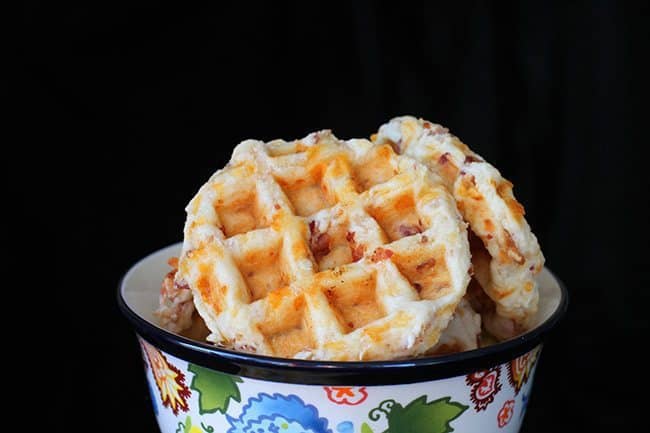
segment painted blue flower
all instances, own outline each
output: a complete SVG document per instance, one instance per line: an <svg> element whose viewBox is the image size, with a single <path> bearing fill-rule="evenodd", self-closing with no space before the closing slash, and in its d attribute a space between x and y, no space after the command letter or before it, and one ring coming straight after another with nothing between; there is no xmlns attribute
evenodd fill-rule
<svg viewBox="0 0 650 433"><path fill-rule="evenodd" d="M337 426L337 432L340 433L354 433L353 423L349 421L342 421L344 422L340 422Z"/></svg>
<svg viewBox="0 0 650 433"><path fill-rule="evenodd" d="M228 415L227 419L231 426L227 433L333 433L328 427L328 420L319 416L316 406L306 404L296 395L285 396L278 394L269 395L264 392L255 397L250 398L237 419Z"/></svg>

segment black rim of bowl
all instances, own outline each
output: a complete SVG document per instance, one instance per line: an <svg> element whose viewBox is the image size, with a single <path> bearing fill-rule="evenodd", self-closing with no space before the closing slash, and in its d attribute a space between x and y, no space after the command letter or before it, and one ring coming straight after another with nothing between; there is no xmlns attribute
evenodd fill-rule
<svg viewBox="0 0 650 433"><path fill-rule="evenodd" d="M512 339L482 348L445 355L404 360L349 362L304 360L272 357L228 350L172 333L152 323L140 316L128 306L122 294L124 276L118 285L117 300L119 308L133 326L140 337L162 350L183 360L226 373L255 379L289 383L321 385L378 385L401 384L448 378L495 366L513 359L529 351L541 343L545 335L556 326L568 309L568 292L563 282L547 269L559 285L561 294L560 301L556 309L543 323L526 333ZM154 253L142 259L139 263L150 257Z"/></svg>

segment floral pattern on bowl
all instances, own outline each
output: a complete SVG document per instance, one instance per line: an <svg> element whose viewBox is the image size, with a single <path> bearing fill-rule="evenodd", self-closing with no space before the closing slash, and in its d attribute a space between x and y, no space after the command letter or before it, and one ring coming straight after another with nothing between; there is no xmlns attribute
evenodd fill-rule
<svg viewBox="0 0 650 433"><path fill-rule="evenodd" d="M540 349L539 347L507 363L461 376L409 384L365 386L328 386L281 383L230 375L184 361L161 351L140 338L150 388L156 390L152 396L158 422L163 433L196 433L200 432L251 433L446 433L454 431L488 431L518 432L523 417ZM500 380L503 371L508 371L509 380L504 384Z"/></svg>

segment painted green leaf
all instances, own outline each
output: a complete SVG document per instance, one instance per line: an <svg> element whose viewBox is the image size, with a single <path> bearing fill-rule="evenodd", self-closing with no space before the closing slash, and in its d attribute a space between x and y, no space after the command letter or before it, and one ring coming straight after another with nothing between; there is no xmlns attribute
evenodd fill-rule
<svg viewBox="0 0 650 433"><path fill-rule="evenodd" d="M373 431L368 424L364 422L361 427L361 433L374 433Z"/></svg>
<svg viewBox="0 0 650 433"><path fill-rule="evenodd" d="M450 401L450 397L443 398L427 403L425 394L409 403L406 407L395 405L388 415L388 428L387 433L448 433L454 430L450 425L450 422L459 417L468 407L459 403Z"/></svg>
<svg viewBox="0 0 650 433"><path fill-rule="evenodd" d="M240 378L222 373L193 364L189 364L188 369L195 375L189 387L199 393L199 414L212 413L218 411L225 415L231 398L240 403L241 397L237 383L243 382Z"/></svg>

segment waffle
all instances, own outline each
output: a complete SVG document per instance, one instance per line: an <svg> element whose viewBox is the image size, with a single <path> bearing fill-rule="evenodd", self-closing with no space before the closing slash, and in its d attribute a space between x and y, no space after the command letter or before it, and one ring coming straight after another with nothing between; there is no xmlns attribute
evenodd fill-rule
<svg viewBox="0 0 650 433"><path fill-rule="evenodd" d="M481 332L481 315L476 312L466 298L463 298L458 305L450 322L447 327L443 332L437 344L426 352L426 355L441 355L476 349L479 347Z"/></svg>
<svg viewBox="0 0 650 433"><path fill-rule="evenodd" d="M232 349L279 357L327 360L359 360L394 359L419 356L435 345L448 323L469 282L470 257L466 229L453 200L439 177L415 160L395 154L390 146L376 146L366 140L340 141L326 130L292 142L277 140L266 143L247 139L236 147L229 164L210 178L188 205L183 247L174 285L191 288L197 310L211 332L208 340Z"/></svg>
<svg viewBox="0 0 650 433"><path fill-rule="evenodd" d="M380 127L372 139L378 145L390 144L397 153L407 155L425 164L434 172L440 175L453 194L463 218L469 223L471 230L482 242L472 260L476 278L495 304L497 315L514 321L513 329L520 329L536 312L539 297L535 277L543 267L544 259L536 238L532 233L524 217L524 208L512 195L512 184L501 176L498 170L481 158L445 128L427 121L409 116L396 117ZM482 247L488 253L483 254Z"/></svg>

